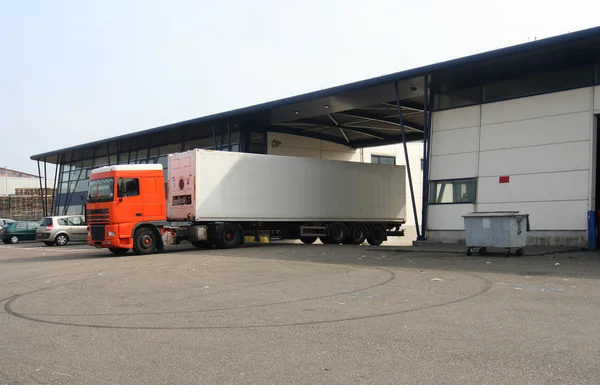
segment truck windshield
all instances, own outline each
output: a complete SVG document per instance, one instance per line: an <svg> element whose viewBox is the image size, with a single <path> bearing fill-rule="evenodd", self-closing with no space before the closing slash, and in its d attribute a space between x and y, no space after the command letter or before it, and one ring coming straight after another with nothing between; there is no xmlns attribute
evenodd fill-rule
<svg viewBox="0 0 600 385"><path fill-rule="evenodd" d="M88 203L103 202L111 202L114 198L114 178L104 178L106 179L89 180L88 197Z"/></svg>

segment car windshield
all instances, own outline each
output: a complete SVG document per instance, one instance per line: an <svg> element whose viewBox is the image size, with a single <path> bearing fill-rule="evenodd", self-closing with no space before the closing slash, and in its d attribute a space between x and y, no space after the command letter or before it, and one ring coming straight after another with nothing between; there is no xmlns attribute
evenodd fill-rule
<svg viewBox="0 0 600 385"><path fill-rule="evenodd" d="M104 178L106 179L90 180L88 190L88 203L101 202L108 202L114 200L114 178Z"/></svg>

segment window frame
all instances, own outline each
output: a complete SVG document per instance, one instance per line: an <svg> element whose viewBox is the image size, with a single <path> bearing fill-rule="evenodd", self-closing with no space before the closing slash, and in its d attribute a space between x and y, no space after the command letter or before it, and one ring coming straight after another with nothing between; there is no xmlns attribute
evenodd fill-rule
<svg viewBox="0 0 600 385"><path fill-rule="evenodd" d="M478 179L475 177L468 177L466 178L455 178L432 180L429 181L429 188L428 205L446 205L469 204L477 204L477 185ZM467 182L472 182L474 186L473 199L474 200L466 202L464 201L454 201L454 187L455 183L464 183ZM436 189L436 184L440 183L447 183L451 184L453 188L452 194L453 202L437 202L436 200L431 198L436 196L432 194L437 194Z"/></svg>
<svg viewBox="0 0 600 385"><path fill-rule="evenodd" d="M131 193L129 188L126 188L126 192L125 193L124 198L137 197L141 195L140 191L140 187L139 178L121 178L122 180L123 185L129 187L127 183L133 182L137 193L133 194Z"/></svg>
<svg viewBox="0 0 600 385"><path fill-rule="evenodd" d="M371 154L371 164L377 164L396 165L396 156L390 155L385 155ZM389 159L393 160L393 163L381 163L381 159ZM373 162L374 158L378 158L378 162Z"/></svg>

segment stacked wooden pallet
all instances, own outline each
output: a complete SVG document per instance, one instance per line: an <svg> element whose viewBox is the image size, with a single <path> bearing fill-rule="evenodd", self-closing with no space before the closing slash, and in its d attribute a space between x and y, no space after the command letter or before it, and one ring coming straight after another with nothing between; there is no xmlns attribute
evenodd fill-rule
<svg viewBox="0 0 600 385"><path fill-rule="evenodd" d="M8 218L16 220L40 220L44 215L44 198L47 203L48 216L52 207L54 193L53 189L48 188L44 197L42 197L40 188L17 188L14 195L6 196L0 196L0 218Z"/></svg>

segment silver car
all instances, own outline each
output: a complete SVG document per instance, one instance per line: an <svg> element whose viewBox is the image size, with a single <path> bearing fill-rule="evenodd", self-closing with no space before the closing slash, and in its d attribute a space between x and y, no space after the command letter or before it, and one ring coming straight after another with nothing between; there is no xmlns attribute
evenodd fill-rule
<svg viewBox="0 0 600 385"><path fill-rule="evenodd" d="M70 241L87 241L87 226L83 215L68 215L64 216L52 216L43 218L36 232L36 240L40 241L49 246L57 245L60 246L64 246Z"/></svg>

